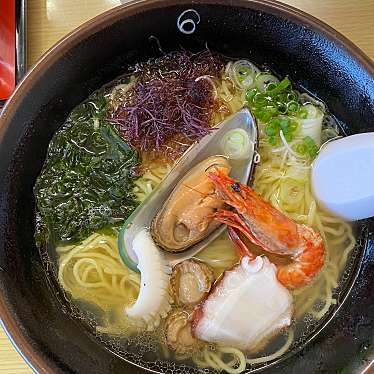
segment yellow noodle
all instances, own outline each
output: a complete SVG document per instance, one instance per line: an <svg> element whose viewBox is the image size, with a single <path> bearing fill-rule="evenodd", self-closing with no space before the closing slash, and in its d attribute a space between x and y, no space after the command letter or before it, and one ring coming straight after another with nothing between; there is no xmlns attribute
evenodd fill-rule
<svg viewBox="0 0 374 374"><path fill-rule="evenodd" d="M296 222L306 224L313 227L320 232L325 244L326 251L325 264L323 268L310 285L293 292L296 318L300 318L308 312L316 319L321 319L337 301L331 296L338 283L340 274L355 243L351 226L319 208L310 190L310 163L294 159L284 147L273 148L260 138L260 150L261 163L257 166L254 186L257 192ZM80 298L96 304L104 310L116 310L120 318L124 318L123 307L130 304L136 298L139 291L139 275L126 268L122 263L118 255L116 238L98 234L93 234L78 246L61 247L57 249L59 256L59 279L62 286L76 298ZM286 342L279 350L272 354L256 358L249 358L241 351L232 347L211 346L205 345L202 350L192 356L193 361L200 367L208 367L234 374L244 371L247 364L252 365L272 361L283 355L290 347L294 339L294 332L289 330ZM238 259L232 243L224 233L195 257L210 265L214 270L216 278L226 269L236 263ZM221 80L214 81L222 107L213 120L219 122L226 116L240 110L245 102L245 90L237 90L229 77L223 76ZM159 163L151 166L135 183L133 191L138 201L143 202L155 189L171 169L170 165ZM282 190L293 176L288 175L289 169L306 176L300 186L301 196L296 198L281 195ZM119 324L112 324L108 322L106 326L98 326L99 331L115 334L120 334ZM170 357L169 350L163 344L164 357ZM183 360L188 357L179 354L176 359ZM260 123L260 132L264 125ZM122 321L122 327L127 324Z"/></svg>
<svg viewBox="0 0 374 374"><path fill-rule="evenodd" d="M355 240L350 226L341 220L328 214L320 209L316 203L310 189L310 164L305 161L300 162L293 160L285 149L275 152L266 142L260 141L260 149L261 163L257 166L255 178L255 189L268 201L296 221L313 227L320 232L325 244L326 254L324 267L311 284L304 288L293 292L295 299L295 312L296 318L300 318L306 313L310 313L317 319L321 319L337 301L332 298L332 290L338 286L339 277L349 255L355 244ZM283 185L287 180L287 170L288 166L305 173L301 199L294 201L286 197L280 200L280 191ZM237 369L238 360L234 359L227 363L222 362L220 347L216 347L216 352L204 352L203 358L199 358L198 364L203 367L211 367L236 373L239 368L244 367L241 361ZM196 257L214 267L219 266L224 247L213 244ZM288 339L283 347L271 355L255 359L246 358L246 363L251 364L261 363L273 360L284 354L292 344L294 337L293 331L289 331ZM236 101L237 95L229 96L229 85L225 82L218 91L222 96L223 101L226 101L231 112L236 108L240 109L244 102ZM232 348L232 352L237 352L236 358L240 356L240 350ZM314 306L319 303L320 307L317 311Z"/></svg>
<svg viewBox="0 0 374 374"><path fill-rule="evenodd" d="M304 191L304 203L300 205L296 211L289 212L290 205L278 204L278 194L274 187L274 179L272 179L272 185L268 185L266 178L270 178L270 176L275 174L274 171L275 166L270 167L266 164L263 170L260 163L258 169L259 179L256 174L255 183L257 191L277 206L292 218L299 222L314 226L320 231L325 242L326 252L326 264L323 270L323 276L320 276L321 280L313 286L317 291L313 291L308 289L298 290L296 295L300 300L296 305L296 316L299 317L309 310L317 301L321 299L321 294L318 290L323 290L324 306L319 312L314 312L315 317L319 319L327 312L334 301L332 298L332 289L337 287L339 275L343 267L350 252L354 246L355 242L353 235L349 235L351 229L348 224L335 217L331 217L320 211L317 206L310 192L310 182L306 183ZM347 241L349 239L349 244L343 252L337 253L336 244L341 244ZM339 243L330 242L326 237L330 235L339 237ZM337 254L341 256L339 267L333 264L338 262L335 258ZM331 253L330 245L334 246L334 259L331 259ZM304 213L308 213L306 217ZM293 205L292 209L296 208Z"/></svg>
<svg viewBox="0 0 374 374"><path fill-rule="evenodd" d="M242 351L235 348L229 347L224 347L218 346L215 352L210 352L211 359L215 362L219 369L231 374L236 374L240 373L245 370L246 366L246 360L245 356ZM222 354L229 354L234 356L234 359L227 363L223 361Z"/></svg>
<svg viewBox="0 0 374 374"><path fill-rule="evenodd" d="M159 184L165 176L169 173L171 169L171 165L165 164L155 164L150 167L148 171L135 181L135 186L133 191L138 201L143 202L153 191Z"/></svg>
<svg viewBox="0 0 374 374"><path fill-rule="evenodd" d="M292 343L294 339L294 334L293 330L289 330L288 332L288 336L287 340L283 346L277 351L273 354L257 358L246 358L246 363L250 364L251 365L262 363L274 360L282 356L288 350Z"/></svg>
<svg viewBox="0 0 374 374"><path fill-rule="evenodd" d="M130 305L137 297L140 285L140 276L126 267L122 262L119 256L116 237L94 233L80 244L76 246L63 246L56 249L59 256L59 269L58 278L63 288L75 299L81 299L98 306L105 311L110 311L116 308L123 309L126 305ZM172 166L163 164L151 165L147 172L135 182L134 193L139 201L144 201L161 182L169 172ZM119 335L121 331L129 329L123 312L119 312L120 317L114 322L107 318L107 326L97 326L98 331Z"/></svg>
<svg viewBox="0 0 374 374"><path fill-rule="evenodd" d="M109 310L115 305L120 305L124 307L131 304L136 298L139 291L140 279L139 275L124 266L118 254L117 241L115 237L94 233L83 242L75 247L71 247L68 253L64 247L58 247L56 252L60 254L59 261L59 281L65 290L70 293L74 299L83 299L98 306L104 310Z"/></svg>
<svg viewBox="0 0 374 374"><path fill-rule="evenodd" d="M325 293L325 300L324 298L325 304L321 310L317 312L317 311L312 310L311 313L315 318L319 320L320 319L327 313L332 304L332 289L330 284L328 283L330 282L326 282Z"/></svg>
<svg viewBox="0 0 374 374"><path fill-rule="evenodd" d="M307 224L308 226L312 226L314 223L314 219L316 211L316 205L315 201L312 201L310 205L309 212L307 218Z"/></svg>
<svg viewBox="0 0 374 374"><path fill-rule="evenodd" d="M204 358L206 362L208 367L211 367L215 369L220 369L220 366L218 365L217 364L212 357L213 356L213 352L209 351L210 350L205 349L203 355Z"/></svg>

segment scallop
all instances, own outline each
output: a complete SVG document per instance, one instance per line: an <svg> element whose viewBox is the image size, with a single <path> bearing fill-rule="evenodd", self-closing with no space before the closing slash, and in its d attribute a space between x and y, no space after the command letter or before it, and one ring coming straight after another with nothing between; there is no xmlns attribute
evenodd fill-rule
<svg viewBox="0 0 374 374"><path fill-rule="evenodd" d="M174 267L170 281L172 291L176 303L182 306L191 307L197 304L204 299L210 290L214 279L214 275L212 269L207 265L199 261L189 259L191 260L186 260L178 264Z"/></svg>
<svg viewBox="0 0 374 374"><path fill-rule="evenodd" d="M199 341L192 335L192 329L190 319L190 314L186 311L181 310L177 310L170 314L167 319L165 326L165 332L166 342L169 347L177 353L180 354L190 353L196 349Z"/></svg>
<svg viewBox="0 0 374 374"><path fill-rule="evenodd" d="M178 252L183 251L206 237L218 227L220 223L214 220L212 216L214 212L223 207L224 203L218 197L215 193L214 185L208 177L209 172L218 171L229 174L231 168L229 162L225 156L211 156L201 162L194 167L181 179L152 222L152 234L153 238L158 245L165 250L171 252Z"/></svg>

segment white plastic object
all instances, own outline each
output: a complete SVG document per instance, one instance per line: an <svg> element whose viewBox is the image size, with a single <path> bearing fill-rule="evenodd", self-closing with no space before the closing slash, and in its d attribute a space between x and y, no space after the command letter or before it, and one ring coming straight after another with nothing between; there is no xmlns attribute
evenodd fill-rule
<svg viewBox="0 0 374 374"><path fill-rule="evenodd" d="M336 215L350 221L362 219L374 216L374 133L367 133L357 134L339 139L328 143L322 148L318 156L312 166L312 187L315 198L326 208Z"/></svg>

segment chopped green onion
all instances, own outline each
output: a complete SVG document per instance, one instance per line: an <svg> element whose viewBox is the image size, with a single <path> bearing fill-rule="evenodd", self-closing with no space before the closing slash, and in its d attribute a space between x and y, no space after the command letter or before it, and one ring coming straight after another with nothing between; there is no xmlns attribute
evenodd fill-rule
<svg viewBox="0 0 374 374"><path fill-rule="evenodd" d="M259 70L255 65L250 62L246 60L238 60L232 64L230 71L230 76L236 85L238 87L242 89L247 89L253 86L255 77Z"/></svg>
<svg viewBox="0 0 374 374"><path fill-rule="evenodd" d="M309 148L316 146L315 142L310 136L306 136L303 140L304 142L308 147Z"/></svg>
<svg viewBox="0 0 374 374"><path fill-rule="evenodd" d="M248 101L252 101L256 95L259 91L255 88L252 89L247 91L246 94L246 100Z"/></svg>
<svg viewBox="0 0 374 374"><path fill-rule="evenodd" d="M293 91L287 94L287 99L289 102L293 101L297 101L297 94Z"/></svg>
<svg viewBox="0 0 374 374"><path fill-rule="evenodd" d="M274 94L282 91L287 88L287 87L291 85L291 83L287 76L285 78L276 85L276 87L271 90L271 94L275 95Z"/></svg>
<svg viewBox="0 0 374 374"><path fill-rule="evenodd" d="M271 82L266 86L266 90L267 92L270 91L274 90L277 86L277 84L273 82Z"/></svg>
<svg viewBox="0 0 374 374"><path fill-rule="evenodd" d="M273 118L270 122L274 125L280 127L281 125L281 118L279 117L275 117L277 118Z"/></svg>
<svg viewBox="0 0 374 374"><path fill-rule="evenodd" d="M287 105L283 103L279 103L278 107L278 111L282 114L286 114L287 112Z"/></svg>
<svg viewBox="0 0 374 374"><path fill-rule="evenodd" d="M281 143L280 134L281 130L285 141L289 142L293 141L300 128L300 120L309 118L317 108L310 104L302 105L299 101L299 94L293 90L290 80L286 77L280 81L273 75L267 73L257 74L255 81L256 87L246 90L246 99L249 106L258 120L265 125L264 132L267 137L270 145L275 145ZM311 155L316 155L316 149L310 145L306 152ZM307 145L300 147L301 152ZM309 108L308 105L313 107Z"/></svg>
<svg viewBox="0 0 374 374"><path fill-rule="evenodd" d="M274 146L278 144L278 139L274 136L270 136L272 137L269 137L268 141L271 146Z"/></svg>
<svg viewBox="0 0 374 374"><path fill-rule="evenodd" d="M302 142L297 144L292 148L299 154L302 155L306 155L306 154L308 151L308 149L306 145Z"/></svg>
<svg viewBox="0 0 374 374"><path fill-rule="evenodd" d="M228 131L223 137L221 143L224 155L225 155L231 159L236 160L241 160L250 157L251 151L251 146L252 144L249 137L248 133L244 129L240 128L236 128Z"/></svg>
<svg viewBox="0 0 374 374"><path fill-rule="evenodd" d="M294 145L293 149L299 154L305 156L303 155L307 155L313 159L314 158L315 158L318 153L318 148L315 142L310 136L307 136L303 138L302 142L298 143L299 144Z"/></svg>
<svg viewBox="0 0 374 374"><path fill-rule="evenodd" d="M265 128L265 134L270 137L273 136L277 135L279 133L279 129L275 126L274 126L271 124L267 124Z"/></svg>
<svg viewBox="0 0 374 374"><path fill-rule="evenodd" d="M269 102L268 98L267 98L260 94L258 94L254 97L254 101L256 104L256 106L266 106Z"/></svg>
<svg viewBox="0 0 374 374"><path fill-rule="evenodd" d="M279 123L282 130L284 130L288 129L288 128L290 124L290 120L288 118L284 118L284 117L280 119Z"/></svg>
<svg viewBox="0 0 374 374"><path fill-rule="evenodd" d="M298 111L300 107L300 105L295 101L289 101L287 105L287 109L289 113L294 113Z"/></svg>
<svg viewBox="0 0 374 374"><path fill-rule="evenodd" d="M291 142L293 139L293 135L290 133L283 133L284 137L285 138L287 142Z"/></svg>
<svg viewBox="0 0 374 374"><path fill-rule="evenodd" d="M281 92L279 93L275 96L274 97L278 104L282 103L285 104L288 102L287 96L288 96L287 92Z"/></svg>
<svg viewBox="0 0 374 374"><path fill-rule="evenodd" d="M298 117L302 119L306 119L308 116L308 110L303 106L299 109L298 116Z"/></svg>
<svg viewBox="0 0 374 374"><path fill-rule="evenodd" d="M243 81L247 76L252 74L252 69L251 69L246 66L241 66L239 67L238 68L236 72L239 80L239 81Z"/></svg>
<svg viewBox="0 0 374 374"><path fill-rule="evenodd" d="M258 120L262 122L266 123L272 118L272 114L271 110L263 109L259 109L255 110L255 115Z"/></svg>
<svg viewBox="0 0 374 374"><path fill-rule="evenodd" d="M299 123L297 121L293 120L291 120L290 125L290 129L292 132L296 132L299 128Z"/></svg>
<svg viewBox="0 0 374 374"><path fill-rule="evenodd" d="M266 73L261 73L256 77L255 82L256 86L261 92L265 92L268 85L272 83L276 84L278 87L279 82L278 78L270 74ZM274 90L270 91L266 91L268 92L272 92L272 94ZM276 86L275 90L277 88Z"/></svg>
<svg viewBox="0 0 374 374"><path fill-rule="evenodd" d="M310 119L317 118L319 113L319 111L317 107L312 104L307 104L303 106L305 108L307 112L307 116L306 118Z"/></svg>

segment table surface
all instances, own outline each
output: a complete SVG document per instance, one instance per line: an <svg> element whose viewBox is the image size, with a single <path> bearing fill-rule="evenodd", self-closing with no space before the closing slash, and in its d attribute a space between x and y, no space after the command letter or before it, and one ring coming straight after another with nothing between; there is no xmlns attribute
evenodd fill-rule
<svg viewBox="0 0 374 374"><path fill-rule="evenodd" d="M85 21L104 11L120 4L120 0L28 0L28 67L32 66L46 50L67 33ZM357 45L370 57L374 60L374 0L362 0L358 1L344 0L282 0L286 3L301 9L324 21L350 39ZM31 370L15 350L0 327L0 374L32 374ZM76 9L79 2L79 10Z"/></svg>

